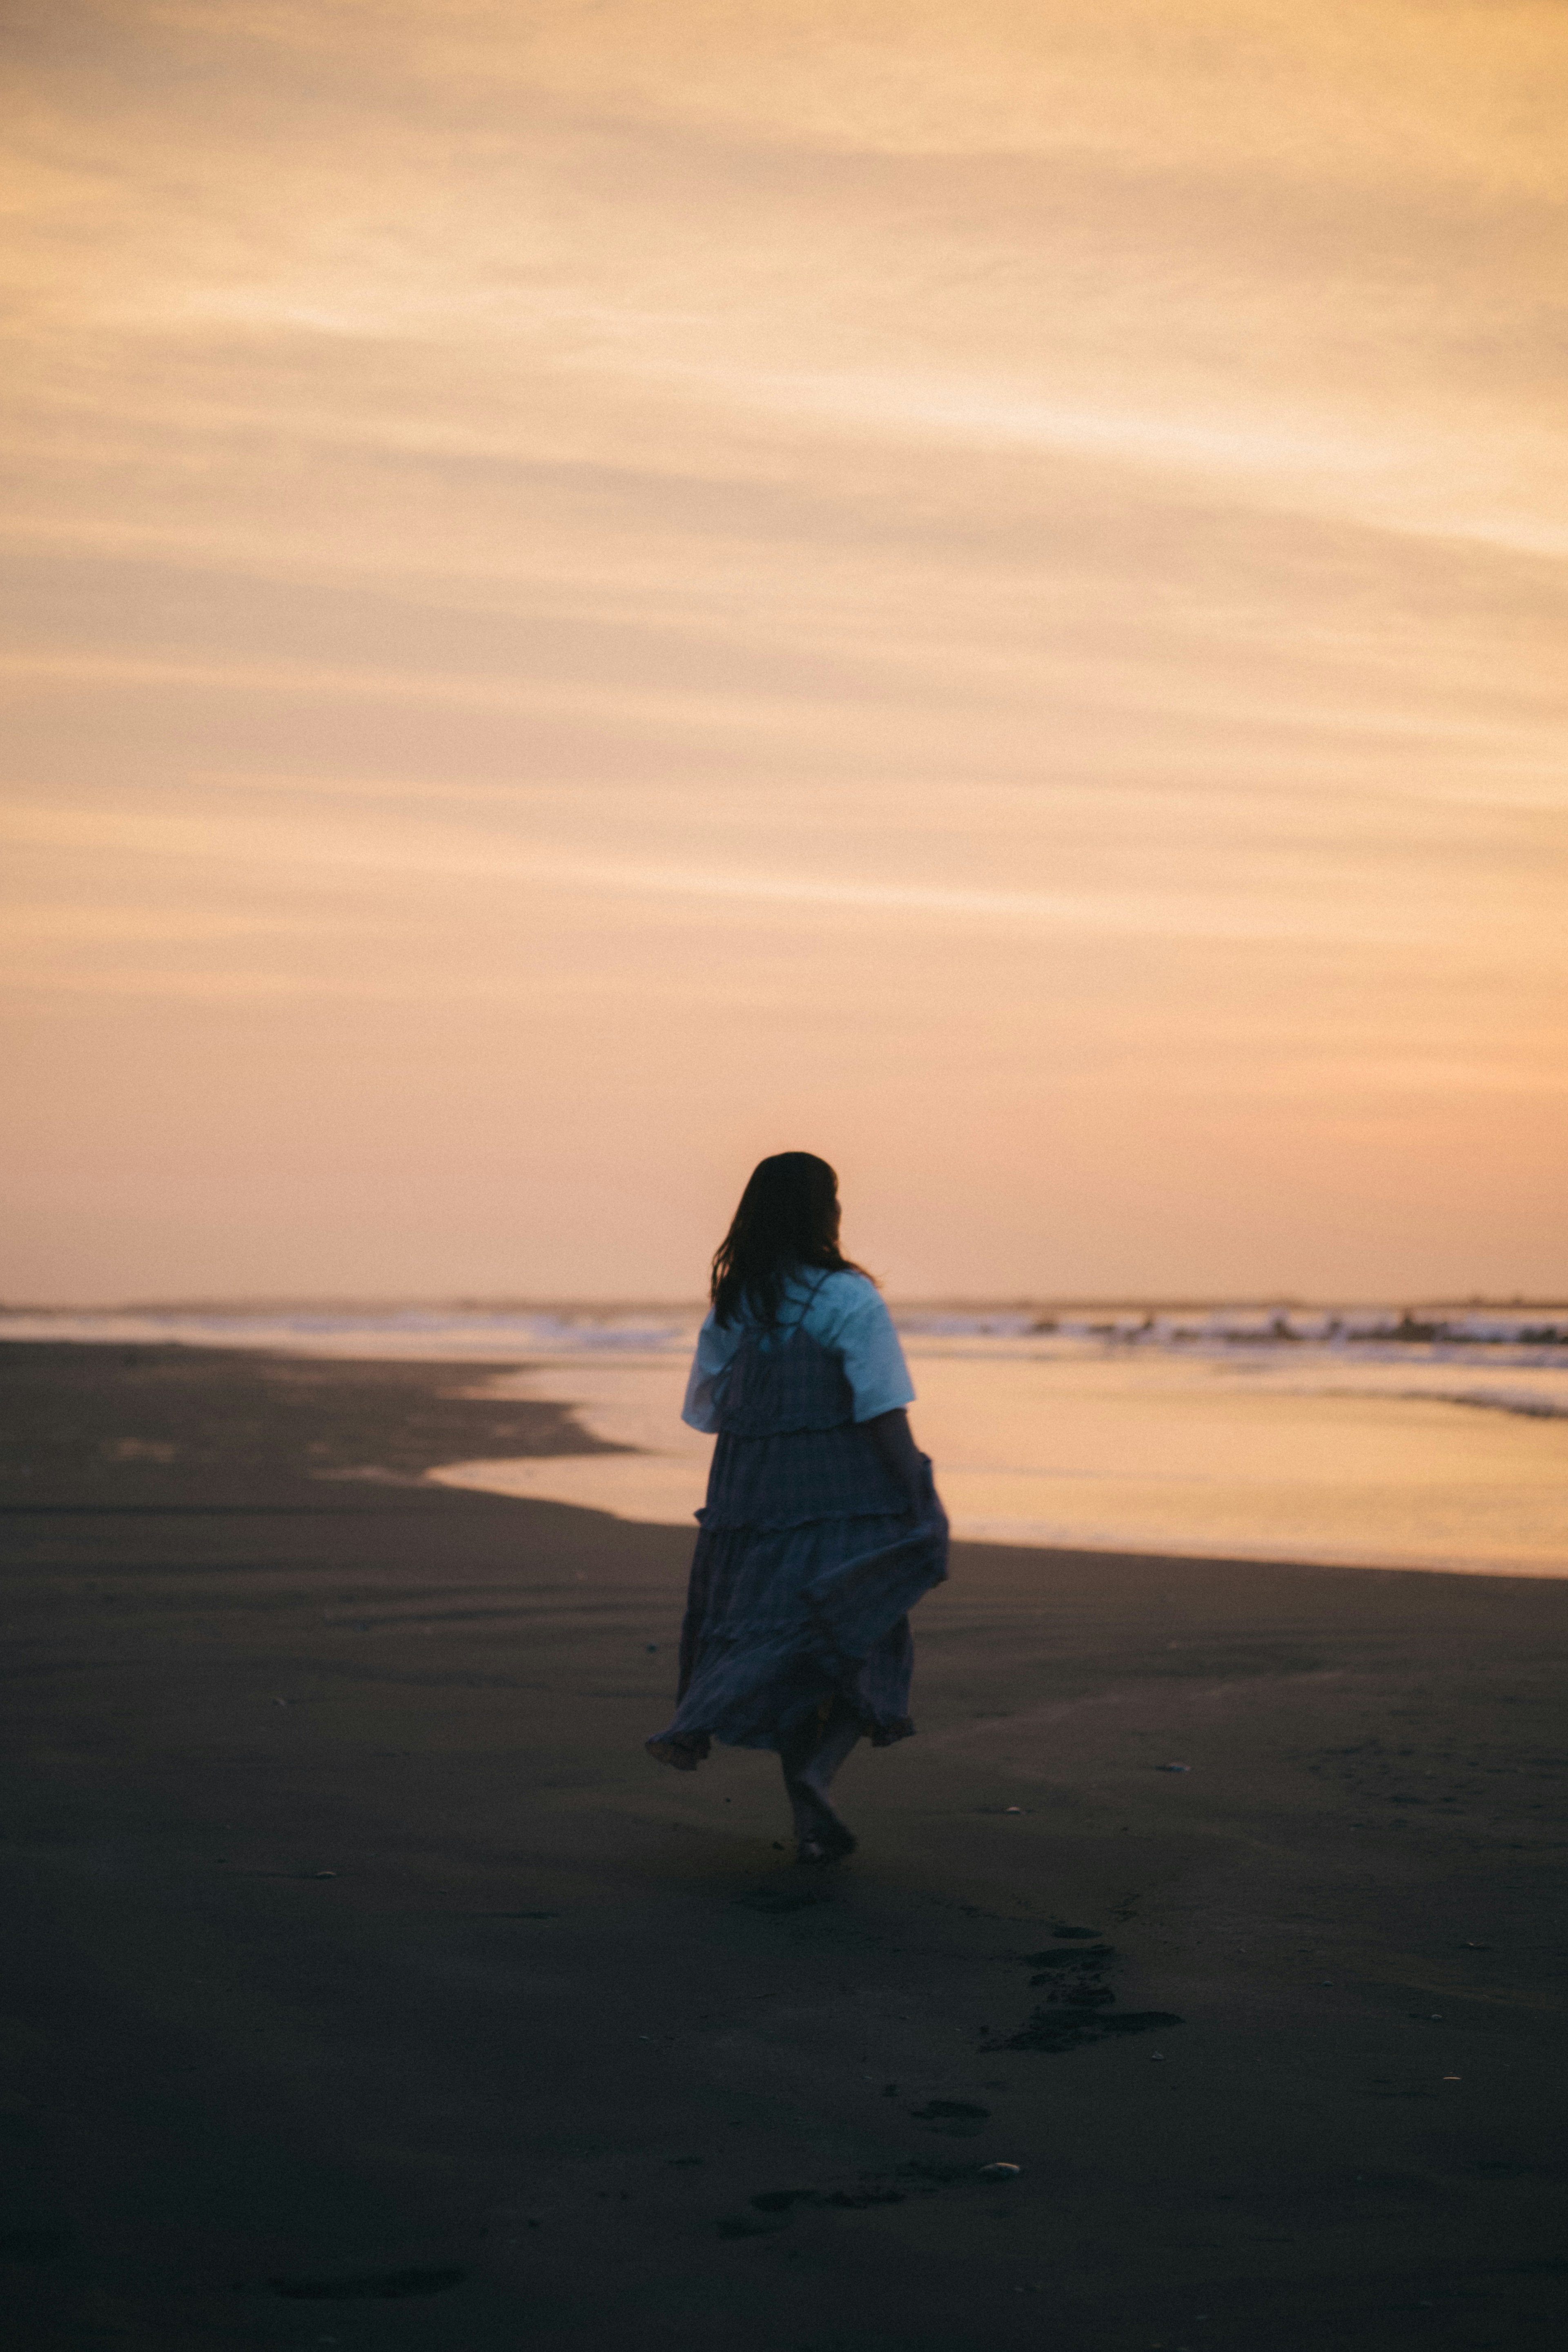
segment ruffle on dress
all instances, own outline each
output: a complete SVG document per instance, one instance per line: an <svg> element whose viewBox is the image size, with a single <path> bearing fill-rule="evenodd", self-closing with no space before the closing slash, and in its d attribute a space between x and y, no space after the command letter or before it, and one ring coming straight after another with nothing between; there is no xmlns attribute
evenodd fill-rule
<svg viewBox="0 0 1568 2352"><path fill-rule="evenodd" d="M647 1744L668 1761L695 1764L716 1740L734 1746L776 1749L782 1736L835 1695L847 1702L874 1744L887 1745L913 1732L908 1703L914 1654L907 1612L947 1573L947 1525L926 1462L923 1492L915 1509L853 1411L853 1397L837 1360L797 1328L785 1339L749 1334L738 1352L721 1403L719 1435L692 1566L682 1641L679 1705L672 1724Z"/></svg>

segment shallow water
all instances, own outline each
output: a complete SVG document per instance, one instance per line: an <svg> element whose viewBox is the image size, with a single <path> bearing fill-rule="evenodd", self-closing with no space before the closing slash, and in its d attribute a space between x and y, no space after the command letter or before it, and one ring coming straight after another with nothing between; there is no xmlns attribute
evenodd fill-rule
<svg viewBox="0 0 1568 2352"><path fill-rule="evenodd" d="M1333 1366L1218 1363L1122 1352L971 1352L909 1341L908 1353L919 1399L910 1414L920 1444L931 1454L955 1534L984 1540L1549 1575L1568 1574L1568 1418L1458 1405L1434 1392L1398 1392L1358 1375L1345 1387L1331 1385ZM449 1482L610 1510L629 1518L685 1521L700 1503L710 1442L678 1423L685 1365L656 1358L586 1361L578 1357L504 1379L510 1392L568 1401L595 1435L645 1450L632 1454L469 1465L436 1474Z"/></svg>
<svg viewBox="0 0 1568 2352"><path fill-rule="evenodd" d="M1542 1329L1568 1331L1568 1308L1458 1316L1436 1338L1403 1339L1390 1309L1294 1318L1271 1337L1268 1311L1068 1323L1045 1330L1029 1312L900 1314L919 1401L910 1412L959 1535L982 1540L1533 1575L1568 1575L1568 1347L1541 1340ZM679 1309L405 1308L353 1310L325 1307L0 1317L0 1336L280 1348L291 1352L471 1361L477 1367L529 1358L531 1370L493 1375L509 1393L568 1402L592 1433L634 1453L458 1465L434 1475L447 1483L579 1505L640 1520L687 1523L701 1500L711 1441L684 1428L678 1416L697 1311Z"/></svg>

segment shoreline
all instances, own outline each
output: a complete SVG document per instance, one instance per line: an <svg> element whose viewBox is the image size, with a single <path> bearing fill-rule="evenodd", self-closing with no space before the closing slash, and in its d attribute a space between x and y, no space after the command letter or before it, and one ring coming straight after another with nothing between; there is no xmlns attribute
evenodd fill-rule
<svg viewBox="0 0 1568 2352"><path fill-rule="evenodd" d="M0 2223L16 2340L28 2352L75 2352L101 2335L142 2352L339 2343L368 2352L595 2352L634 2328L650 2352L879 2351L1139 2352L1152 2342L1226 2352L1458 2352L1548 2344L1557 2319L1568 2031L1561 1986L1568 1591L1559 1580L956 1544L953 1578L916 1612L915 1739L849 1761L841 1795L862 1852L836 1874L795 1872L773 1759L724 1750L689 1782L647 1763L639 1743L668 1708L689 1532L437 1486L424 1467L491 1442L565 1452L582 1441L558 1405L450 1392L496 1368L61 1344L1 1348L8 1812L1 1853L6 2124L20 2184Z"/></svg>
<svg viewBox="0 0 1568 2352"><path fill-rule="evenodd" d="M986 1532L970 1521L954 1543L1018 1552L1036 1552L1047 1559L1059 1555L1280 1569L1342 1570L1350 1574L1450 1577L1524 1581L1568 1581L1568 1556L1560 1566L1537 1566L1520 1561L1500 1562L1410 1560L1393 1556L1364 1555L1355 1559L1318 1558L1298 1551L1269 1551L1258 1547L1227 1549L1173 1543L1149 1548L1113 1540L1050 1540L1030 1535ZM488 1468L505 1469L512 1459L521 1466L541 1457L521 1454L515 1457L497 1456L440 1465L425 1474L427 1481L460 1492L484 1493L521 1500L548 1499L565 1508L599 1509L629 1527L689 1527L689 1519L676 1521L616 1510L610 1503L567 1499L560 1494L536 1498L521 1477L515 1484L482 1475Z"/></svg>
<svg viewBox="0 0 1568 2352"><path fill-rule="evenodd" d="M660 1460L651 1450L598 1436L582 1423L572 1401L519 1394L502 1385L521 1374L532 1380L558 1371L570 1385L571 1359L522 1357L504 1361L456 1357L363 1357L226 1343L208 1348L185 1339L150 1342L87 1339L9 1340L0 1334L0 1359L47 1360L50 1350L94 1352L149 1361L203 1362L216 1378L235 1362L278 1367L300 1367L295 1385L305 1401L325 1392L331 1374L384 1392L384 1402L435 1385L453 1449L474 1434L489 1440L485 1451L464 1454L443 1449L425 1429L412 1455L410 1432L384 1414L378 1426L382 1449L398 1451L396 1463L324 1462L300 1452L293 1473L313 1479L375 1480L416 1472L421 1485L609 1515L626 1527L679 1528L690 1538L693 1515L659 1518L617 1510L613 1500L559 1490L533 1495L525 1475L512 1482L488 1473L542 1461L616 1457ZM1253 1545L1143 1544L1097 1537L1049 1538L1025 1533L994 1532L969 1522L954 1541L1054 1558L1059 1555L1388 1575L1463 1576L1495 1580L1568 1580L1568 1557L1546 1566L1524 1560L1413 1559L1365 1551L1355 1559L1314 1557L1308 1551ZM166 1433L153 1444L180 1444Z"/></svg>

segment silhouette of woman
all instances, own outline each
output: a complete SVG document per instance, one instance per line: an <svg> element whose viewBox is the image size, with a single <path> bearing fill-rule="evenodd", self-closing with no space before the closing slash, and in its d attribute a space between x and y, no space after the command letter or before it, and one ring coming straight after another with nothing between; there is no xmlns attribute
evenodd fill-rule
<svg viewBox="0 0 1568 2352"><path fill-rule="evenodd" d="M712 1267L710 1311L700 1335L682 1418L718 1435L692 1566L682 1637L678 1710L670 1725L646 1744L658 1761L689 1771L720 1743L779 1751L802 1864L822 1864L853 1852L856 1842L827 1798L834 1775L862 1734L881 1747L913 1732L908 1711L913 1654L907 1611L947 1573L947 1527L927 1459L915 1449L905 1410L914 1394L891 1319L871 1278L840 1254L837 1179L828 1163L806 1152L765 1158L753 1171Z"/></svg>

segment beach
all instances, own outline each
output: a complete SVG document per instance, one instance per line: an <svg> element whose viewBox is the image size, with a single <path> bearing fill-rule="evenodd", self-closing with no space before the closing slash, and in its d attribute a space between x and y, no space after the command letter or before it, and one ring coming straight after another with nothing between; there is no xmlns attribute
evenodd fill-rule
<svg viewBox="0 0 1568 2352"><path fill-rule="evenodd" d="M691 1780L658 1769L641 1745L668 1717L690 1535L680 1528L431 1481L447 1465L588 1454L603 1444L548 1398L504 1392L528 1368L36 1340L0 1349L5 1401L6 2209L0 2223L13 2341L28 2347L293 2347L908 2352L1545 2346L1563 2314L1566 1580L970 1543L916 1616L915 1739L850 1760L837 1793L862 1852L830 1874L795 1868L773 1758L723 1752Z"/></svg>

